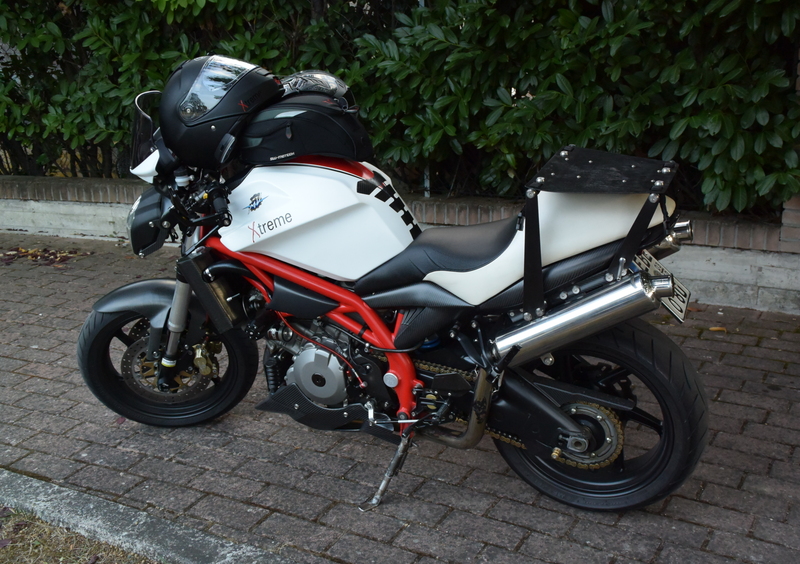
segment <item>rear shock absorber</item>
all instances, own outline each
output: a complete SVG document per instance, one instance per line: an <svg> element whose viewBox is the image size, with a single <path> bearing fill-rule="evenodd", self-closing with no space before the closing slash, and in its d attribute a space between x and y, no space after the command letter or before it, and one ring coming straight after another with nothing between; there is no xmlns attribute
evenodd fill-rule
<svg viewBox="0 0 800 564"><path fill-rule="evenodd" d="M283 378L281 374L279 363L277 358L266 352L264 362L264 369L268 387L270 394L274 394L279 388L282 382Z"/></svg>

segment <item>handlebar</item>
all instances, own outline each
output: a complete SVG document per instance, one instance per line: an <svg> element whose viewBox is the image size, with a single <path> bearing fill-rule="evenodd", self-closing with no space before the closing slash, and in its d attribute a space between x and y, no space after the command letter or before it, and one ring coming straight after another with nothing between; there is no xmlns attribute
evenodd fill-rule
<svg viewBox="0 0 800 564"><path fill-rule="evenodd" d="M223 197L218 196L213 199L212 204L214 209L216 213L225 213L228 209L228 205L226 199Z"/></svg>
<svg viewBox="0 0 800 564"><path fill-rule="evenodd" d="M216 196L212 201L212 205L214 210L221 218L220 224L226 227L230 225L232 220L230 214L228 210L228 204L225 198L221 196Z"/></svg>

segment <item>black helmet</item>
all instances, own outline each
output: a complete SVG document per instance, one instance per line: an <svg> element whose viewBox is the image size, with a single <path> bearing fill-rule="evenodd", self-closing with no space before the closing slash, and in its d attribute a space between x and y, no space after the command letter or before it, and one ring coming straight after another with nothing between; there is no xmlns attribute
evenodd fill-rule
<svg viewBox="0 0 800 564"><path fill-rule="evenodd" d="M313 92L325 94L337 100L342 107L346 110L351 107L355 107L355 101L352 92L344 81L332 74L325 71L317 70L307 70L298 72L282 78L281 82L284 88L284 96L289 96L298 93L306 93Z"/></svg>
<svg viewBox="0 0 800 564"><path fill-rule="evenodd" d="M281 98L283 91L280 81L266 70L248 63L220 56L205 56L185 62L170 77L163 91L159 110L162 136L166 145L186 165L212 169L216 169L230 158L239 128L250 115L272 101Z"/></svg>

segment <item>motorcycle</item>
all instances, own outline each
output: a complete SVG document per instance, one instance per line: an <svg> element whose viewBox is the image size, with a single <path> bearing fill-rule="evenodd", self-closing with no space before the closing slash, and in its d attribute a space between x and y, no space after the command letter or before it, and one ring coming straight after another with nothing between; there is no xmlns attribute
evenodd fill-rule
<svg viewBox="0 0 800 564"><path fill-rule="evenodd" d="M676 344L638 316L664 305L681 322L686 314L690 292L658 262L691 237L691 224L678 221L674 202L664 194L677 169L676 164L568 146L552 157L527 186L525 206L517 217L476 226L421 229L386 174L368 162L373 150L348 85L329 73L307 70L281 79L252 64L212 55L188 61L173 72L162 93L150 91L136 97L132 172L151 184L132 207L128 219L132 250L142 258L158 250L171 237L182 244L174 279L140 280L113 291L96 302L79 335L78 358L84 381L99 400L124 417L153 426L183 426L209 421L231 410L248 392L258 372L258 340L266 344L262 364L270 395L255 408L285 414L314 429L364 432L393 443L397 449L375 494L359 506L366 511L379 504L417 437L454 448L471 449L487 433L508 465L532 487L564 503L591 510L622 510L651 504L679 488L699 461L707 435L707 401L694 367ZM144 105L158 97L158 129Z"/></svg>

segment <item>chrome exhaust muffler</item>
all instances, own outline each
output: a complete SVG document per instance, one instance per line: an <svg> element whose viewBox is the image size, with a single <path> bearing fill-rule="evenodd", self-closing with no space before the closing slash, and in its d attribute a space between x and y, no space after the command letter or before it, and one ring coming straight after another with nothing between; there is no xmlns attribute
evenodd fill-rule
<svg viewBox="0 0 800 564"><path fill-rule="evenodd" d="M501 359L517 345L519 349L509 366L516 366L546 354L562 346L611 327L619 323L656 309L660 304L659 298L673 296L673 276L650 277L643 273L638 273L591 293L584 298L553 311L541 318L497 336L491 343L493 355L497 360Z"/></svg>
<svg viewBox="0 0 800 564"><path fill-rule="evenodd" d="M691 221L676 222L667 236L659 243L647 249L650 254L658 260L660 260L679 251L682 242L691 242L693 239L693 231Z"/></svg>

